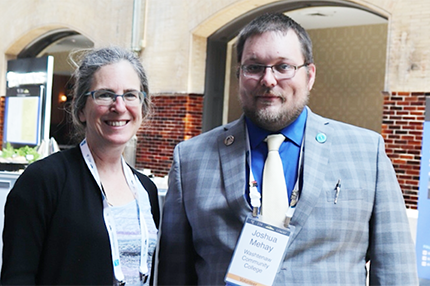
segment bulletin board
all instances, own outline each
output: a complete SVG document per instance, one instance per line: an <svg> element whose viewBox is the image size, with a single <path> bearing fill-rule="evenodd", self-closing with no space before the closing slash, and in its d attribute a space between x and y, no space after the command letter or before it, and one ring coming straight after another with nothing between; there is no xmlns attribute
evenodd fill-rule
<svg viewBox="0 0 430 286"><path fill-rule="evenodd" d="M6 92L3 137L3 146L9 142L13 147L24 146L29 146L33 147L39 145L43 140L47 143L49 137L51 114L52 81L53 75L53 56L45 56L38 58L28 58L9 60L6 77L6 81L7 87Z"/></svg>

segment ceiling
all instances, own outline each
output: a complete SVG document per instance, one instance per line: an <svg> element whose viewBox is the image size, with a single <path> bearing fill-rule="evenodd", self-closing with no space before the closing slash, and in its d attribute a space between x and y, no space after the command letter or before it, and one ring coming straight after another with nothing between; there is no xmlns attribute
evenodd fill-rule
<svg viewBox="0 0 430 286"><path fill-rule="evenodd" d="M300 9L287 12L285 13L306 29L317 29L349 26L366 25L387 23L387 19L381 17L363 10L345 7L313 7Z"/></svg>
<svg viewBox="0 0 430 286"><path fill-rule="evenodd" d="M94 46L94 43L83 35L78 34L78 35L69 36L61 39L51 45L44 50L44 53L52 54L54 53L69 52L74 49L81 49L90 48Z"/></svg>

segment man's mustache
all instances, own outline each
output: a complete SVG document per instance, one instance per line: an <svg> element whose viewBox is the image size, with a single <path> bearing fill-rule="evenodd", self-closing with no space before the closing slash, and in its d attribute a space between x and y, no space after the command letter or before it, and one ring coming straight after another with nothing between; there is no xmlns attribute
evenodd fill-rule
<svg viewBox="0 0 430 286"><path fill-rule="evenodd" d="M253 93L253 96L256 97L266 97L264 96L278 97L282 99L285 99L285 97L282 93L276 92L273 89L269 88L263 88L265 89L260 89Z"/></svg>

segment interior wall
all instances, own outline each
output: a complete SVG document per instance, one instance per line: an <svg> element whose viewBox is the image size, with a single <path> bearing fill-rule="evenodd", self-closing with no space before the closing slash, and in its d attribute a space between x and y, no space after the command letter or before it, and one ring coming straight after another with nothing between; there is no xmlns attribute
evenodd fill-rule
<svg viewBox="0 0 430 286"><path fill-rule="evenodd" d="M70 76L66 75L54 74L53 79L51 109L50 138L54 137L61 149L69 147L74 143L71 136L72 128L70 109L71 99L71 92L72 84L70 80ZM60 97L64 95L67 97L67 101L62 101Z"/></svg>
<svg viewBox="0 0 430 286"><path fill-rule="evenodd" d="M71 66L73 65L69 62L69 54L72 50L69 51L53 53L44 53L47 54L52 55L54 58L54 74L66 75L70 76L74 71L75 66Z"/></svg>
<svg viewBox="0 0 430 286"><path fill-rule="evenodd" d="M236 45L229 45L231 48L231 60L230 64L227 64L227 69L230 69L229 77L229 81L230 85L228 90L229 94L225 95L228 100L228 109L227 122L223 122L223 124L233 121L239 118L242 113L242 110L239 98L238 81L237 74L237 70L239 66L237 60Z"/></svg>
<svg viewBox="0 0 430 286"><path fill-rule="evenodd" d="M314 48L314 58L317 68L316 81L310 97L309 107L315 112L326 117L342 121L373 130L379 133L381 132L383 104L383 95L386 66L388 24L372 25L310 30L308 32L312 40Z"/></svg>

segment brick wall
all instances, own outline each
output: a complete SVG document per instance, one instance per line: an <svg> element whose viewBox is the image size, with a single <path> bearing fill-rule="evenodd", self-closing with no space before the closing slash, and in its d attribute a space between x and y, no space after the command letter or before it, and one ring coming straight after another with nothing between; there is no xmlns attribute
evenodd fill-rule
<svg viewBox="0 0 430 286"><path fill-rule="evenodd" d="M154 105L152 117L139 129L137 136L138 138L136 154L136 169L150 169L154 175L159 176L167 175L171 165L174 147L181 141L188 139L201 133L201 128L203 105L203 95L197 94L175 94L171 95L156 95L152 97ZM392 161L402 190L407 208L417 209L422 135L425 112L425 99L430 93L418 92L393 92L384 94L384 100L382 134L385 141L387 155ZM3 132L4 104L4 97L0 97L0 138L2 138Z"/></svg>
<svg viewBox="0 0 430 286"><path fill-rule="evenodd" d="M397 175L403 194L407 208L417 209L420 168L422 138L424 117L425 117L425 99L430 93L418 92L392 92L390 93L384 93L384 103L383 114L382 135L385 141L387 155L391 159Z"/></svg>
<svg viewBox="0 0 430 286"><path fill-rule="evenodd" d="M155 95L151 97L154 105L152 117L139 129L137 136L138 138L136 154L136 169L150 169L155 176L163 176L167 175L171 165L173 157L173 148L180 142L195 136L201 133L202 127L203 95L195 94L175 94L171 95Z"/></svg>

